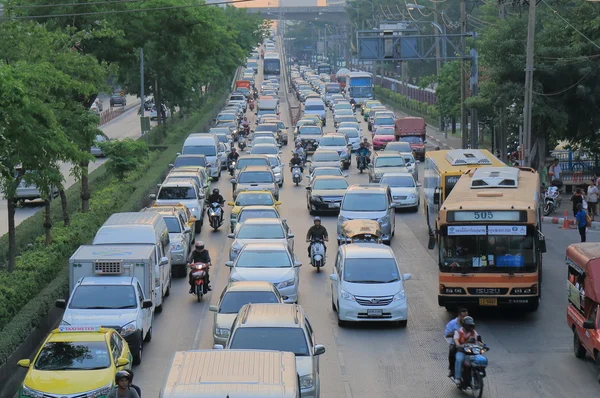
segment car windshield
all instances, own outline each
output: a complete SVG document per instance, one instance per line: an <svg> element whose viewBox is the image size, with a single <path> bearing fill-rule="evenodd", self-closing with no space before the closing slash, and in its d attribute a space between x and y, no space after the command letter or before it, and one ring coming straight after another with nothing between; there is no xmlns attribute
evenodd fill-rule
<svg viewBox="0 0 600 398"><path fill-rule="evenodd" d="M344 281L352 283L375 284L396 282L400 281L399 271L396 262L393 258L348 258L344 264Z"/></svg>
<svg viewBox="0 0 600 398"><path fill-rule="evenodd" d="M386 145L385 150L386 151L411 152L410 144L403 142L391 142Z"/></svg>
<svg viewBox="0 0 600 398"><path fill-rule="evenodd" d="M269 251L263 250L258 251L252 250L243 250L239 255L235 265L236 267L251 268L290 268L292 265L290 258L287 252L282 250L273 250Z"/></svg>
<svg viewBox="0 0 600 398"><path fill-rule="evenodd" d="M75 370L87 370L106 369L111 365L110 354L108 351L108 347L105 341L79 342L58 342L47 342L41 350L35 362L34 367L37 370L50 371Z"/></svg>
<svg viewBox="0 0 600 398"><path fill-rule="evenodd" d="M233 291L227 293L223 298L220 304L218 312L222 314L237 314L241 308L243 306L250 303L258 303L275 304L281 302L275 293L270 291Z"/></svg>
<svg viewBox="0 0 600 398"><path fill-rule="evenodd" d="M381 136L382 135L392 136L396 133L395 132L393 128L377 128L375 135Z"/></svg>
<svg viewBox="0 0 600 398"><path fill-rule="evenodd" d="M164 219L168 229L169 234L170 233L182 233L179 221L177 217L167 217L163 216L163 220Z"/></svg>
<svg viewBox="0 0 600 398"><path fill-rule="evenodd" d="M224 114L220 114L217 116L217 120L222 121L230 120L234 120L236 119L236 115L232 113L228 113Z"/></svg>
<svg viewBox="0 0 600 398"><path fill-rule="evenodd" d="M236 330L229 345L230 349L270 350L278 351L291 352L298 356L310 356L309 350L303 329L299 328L267 327L243 327Z"/></svg>
<svg viewBox="0 0 600 398"><path fill-rule="evenodd" d="M238 222L242 222L246 220L246 219L255 218L279 218L278 215L275 210L246 210L241 213Z"/></svg>
<svg viewBox="0 0 600 398"><path fill-rule="evenodd" d="M222 134L217 134L219 135L216 135L219 141L220 142L225 143L229 143L229 139L226 135Z"/></svg>
<svg viewBox="0 0 600 398"><path fill-rule="evenodd" d="M335 112L337 116L346 116L353 115L353 111L349 109L343 109L336 107L336 108Z"/></svg>
<svg viewBox="0 0 600 398"><path fill-rule="evenodd" d="M345 146L347 145L346 141L344 137L337 137L325 136L319 141L319 146Z"/></svg>
<svg viewBox="0 0 600 398"><path fill-rule="evenodd" d="M183 151L183 155L192 154L210 156L216 156L216 146L208 145L206 146L184 146Z"/></svg>
<svg viewBox="0 0 600 398"><path fill-rule="evenodd" d="M277 142L275 138L269 137L258 137L253 140L253 144L255 145L260 144L264 144L277 145Z"/></svg>
<svg viewBox="0 0 600 398"><path fill-rule="evenodd" d="M237 206L262 205L270 206L274 205L273 197L271 194L263 193L243 193L238 195L235 204Z"/></svg>
<svg viewBox="0 0 600 398"><path fill-rule="evenodd" d="M352 128L358 131L359 130L359 126L358 122L354 121L347 121L343 122L340 122L338 126L339 126L339 129L346 128Z"/></svg>
<svg viewBox="0 0 600 398"><path fill-rule="evenodd" d="M401 156L397 156L392 157L377 157L375 161L375 167L404 167L405 165L404 158Z"/></svg>
<svg viewBox="0 0 600 398"><path fill-rule="evenodd" d="M236 169L242 169L247 166L268 166L268 162L267 159L261 158L240 158L237 164L236 165Z"/></svg>
<svg viewBox="0 0 600 398"><path fill-rule="evenodd" d="M75 291L69 303L69 309L130 309L137 308L136 296L134 287L129 285L80 285Z"/></svg>
<svg viewBox="0 0 600 398"><path fill-rule="evenodd" d="M348 211L366 212L377 211L379 212L388 210L388 205L385 194L381 192L376 193L356 193L346 194L343 199L341 210Z"/></svg>
<svg viewBox="0 0 600 398"><path fill-rule="evenodd" d="M358 130L351 128L342 128L344 129L339 129L338 132L344 134L349 138L356 138L360 137Z"/></svg>
<svg viewBox="0 0 600 398"><path fill-rule="evenodd" d="M273 132L277 132L278 128L277 125L266 124L262 124L257 126L255 131L258 132L264 131Z"/></svg>
<svg viewBox="0 0 600 398"><path fill-rule="evenodd" d="M411 155L410 154L408 155L403 155L403 156L405 163L410 164L414 164L416 162L415 158Z"/></svg>
<svg viewBox="0 0 600 398"><path fill-rule="evenodd" d="M420 137L422 136L409 136L405 137L400 137L400 141L416 144L423 144L423 139Z"/></svg>
<svg viewBox="0 0 600 398"><path fill-rule="evenodd" d="M279 159L278 158L274 156L271 156L267 159L269 159L269 164L270 162L271 167L276 167L280 165Z"/></svg>
<svg viewBox="0 0 600 398"><path fill-rule="evenodd" d="M352 110L352 105L348 103L339 103L335 105L335 109L336 111L341 110Z"/></svg>
<svg viewBox="0 0 600 398"><path fill-rule="evenodd" d="M340 169L320 168L316 168L313 172L313 177L324 175L341 176L343 175Z"/></svg>
<svg viewBox="0 0 600 398"><path fill-rule="evenodd" d="M335 161L339 161L339 156L340 155L335 152L322 152L316 151L312 156L312 162L322 162Z"/></svg>
<svg viewBox="0 0 600 398"><path fill-rule="evenodd" d="M277 146L273 145L256 145L252 147L251 154L278 154L279 150Z"/></svg>
<svg viewBox="0 0 600 398"><path fill-rule="evenodd" d="M241 225L236 237L239 239L285 239L285 233L283 228L280 224L270 225L250 224L252 225Z"/></svg>
<svg viewBox="0 0 600 398"><path fill-rule="evenodd" d="M384 185L388 185L391 187L415 187L415 183L413 177L407 176L396 176L388 177L384 176L380 181L380 184Z"/></svg>
<svg viewBox="0 0 600 398"><path fill-rule="evenodd" d="M260 171L252 172L248 171L246 172L242 172L239 177L238 183L243 183L241 184L248 183L246 184L255 183L273 183L274 179L272 173Z"/></svg>
<svg viewBox="0 0 600 398"><path fill-rule="evenodd" d="M310 104L305 106L305 111L325 111L325 109L324 105L320 104Z"/></svg>
<svg viewBox="0 0 600 398"><path fill-rule="evenodd" d="M176 199L186 200L197 199L196 192L193 186L187 187L162 187L159 192L157 198L160 200L178 200Z"/></svg>
<svg viewBox="0 0 600 398"><path fill-rule="evenodd" d="M321 133L321 129L317 126L310 126L304 125L306 126L302 126L299 130L299 134L302 135L320 135Z"/></svg>
<svg viewBox="0 0 600 398"><path fill-rule="evenodd" d="M314 190L342 190L348 188L348 184L346 180L339 178L333 179L317 179L314 184L313 187Z"/></svg>
<svg viewBox="0 0 600 398"><path fill-rule="evenodd" d="M209 131L209 133L214 134L223 134L227 135L231 132L229 128L211 128Z"/></svg>
<svg viewBox="0 0 600 398"><path fill-rule="evenodd" d="M230 99L232 101L245 101L245 97L242 95L234 95L236 96L231 96Z"/></svg>
<svg viewBox="0 0 600 398"><path fill-rule="evenodd" d="M341 116L338 118L338 122L352 122L356 120L357 119L353 116Z"/></svg>
<svg viewBox="0 0 600 398"><path fill-rule="evenodd" d="M191 157L179 156L181 157L177 157L174 163L174 168L185 166L196 166L205 167L206 165L206 158L204 157Z"/></svg>
<svg viewBox="0 0 600 398"><path fill-rule="evenodd" d="M393 117L378 117L375 119L375 123L376 125L380 125L393 126L395 123L395 121Z"/></svg>

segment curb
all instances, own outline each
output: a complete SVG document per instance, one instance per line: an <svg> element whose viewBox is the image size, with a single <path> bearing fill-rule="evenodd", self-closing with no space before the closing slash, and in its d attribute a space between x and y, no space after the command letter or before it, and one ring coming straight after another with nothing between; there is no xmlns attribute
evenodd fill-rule
<svg viewBox="0 0 600 398"><path fill-rule="evenodd" d="M542 217L542 223L554 224L558 224L562 226L564 222L564 217ZM588 227L588 229L595 230L600 230L600 221L593 221L591 227ZM574 228L575 224L575 219L573 218L567 218L569 225L571 229L576 229Z"/></svg>
<svg viewBox="0 0 600 398"><path fill-rule="evenodd" d="M441 148L449 150L451 150L455 149L455 148L439 140L433 136L428 134L426 135L428 139L429 140L435 142Z"/></svg>

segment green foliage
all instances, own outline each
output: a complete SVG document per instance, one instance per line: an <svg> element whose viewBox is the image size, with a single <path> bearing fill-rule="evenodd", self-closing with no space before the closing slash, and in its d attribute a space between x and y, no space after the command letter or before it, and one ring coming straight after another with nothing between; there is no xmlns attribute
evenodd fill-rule
<svg viewBox="0 0 600 398"><path fill-rule="evenodd" d="M134 170L147 159L148 151L147 144L143 141L137 141L130 139L110 141L100 143L100 146L103 152L108 158L106 165L109 171L117 176L120 181L124 179L125 174Z"/></svg>
<svg viewBox="0 0 600 398"><path fill-rule="evenodd" d="M394 108L399 110L412 116L424 117L428 124L436 126L439 128L439 118L440 114L437 107L412 99L388 89L379 86L375 86L375 97Z"/></svg>

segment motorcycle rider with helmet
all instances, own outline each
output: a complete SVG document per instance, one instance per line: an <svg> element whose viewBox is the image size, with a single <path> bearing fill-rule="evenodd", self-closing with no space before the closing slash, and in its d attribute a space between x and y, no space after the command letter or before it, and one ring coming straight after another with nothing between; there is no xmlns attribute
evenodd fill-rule
<svg viewBox="0 0 600 398"><path fill-rule="evenodd" d="M462 373L463 363L469 360L462 349L464 344L476 341L479 345L483 346L483 342L478 334L475 330L475 323L473 318L467 315L462 322L462 327L455 331L453 340L457 349L455 363L455 376L454 380L456 385L460 386L462 382Z"/></svg>
<svg viewBox="0 0 600 398"><path fill-rule="evenodd" d="M188 266L192 266L193 264L198 262L207 264L209 268L212 265L210 256L209 251L205 249L205 245L203 241L195 241L195 250L192 251L188 257ZM208 268L206 268L206 273L204 287L204 294L212 290L209 284L210 282ZM192 276L192 272L189 273L190 294L194 294L194 288Z"/></svg>
<svg viewBox="0 0 600 398"><path fill-rule="evenodd" d="M356 153L357 161L357 167L358 165L358 158L362 156L365 160L365 165L368 165L370 162L370 157L371 153L367 146L362 142L361 141L359 148Z"/></svg>
<svg viewBox="0 0 600 398"><path fill-rule="evenodd" d="M142 397L141 388L138 386L133 384L134 373L133 372L131 369L125 369L125 371L129 373L130 377L130 381L129 386L137 392L140 398Z"/></svg>
<svg viewBox="0 0 600 398"><path fill-rule="evenodd" d="M313 240L322 240L327 243L328 239L328 233L325 227L321 223L321 218L317 216L314 219L314 225L310 227L308 231L306 236L306 240L309 244L308 249L308 255L311 259L311 247L310 243ZM327 249L324 242L323 244L325 254Z"/></svg>
<svg viewBox="0 0 600 398"><path fill-rule="evenodd" d="M115 378L115 382L116 386L112 388L110 392L105 396L108 398L140 398L140 397L136 390L130 386L131 380L131 376L128 372L124 370L116 371Z"/></svg>
<svg viewBox="0 0 600 398"><path fill-rule="evenodd" d="M232 147L230 152L227 157L227 167L229 168L233 162L237 162L240 156L235 147ZM230 170L230 174L233 175L233 170Z"/></svg>
<svg viewBox="0 0 600 398"><path fill-rule="evenodd" d="M220 220L222 223L223 219L223 211L222 206L225 202L224 198L220 194L220 193L219 189L215 188L212 192L207 199L207 202L209 205L213 203L218 203L221 207L221 213Z"/></svg>
<svg viewBox="0 0 600 398"><path fill-rule="evenodd" d="M246 136L249 134L250 130L250 126L246 116L244 116L241 125L243 129L243 135Z"/></svg>
<svg viewBox="0 0 600 398"><path fill-rule="evenodd" d="M304 162L306 155L305 151L300 142L298 142L297 141L296 146L293 152L294 154L298 154L298 155Z"/></svg>
<svg viewBox="0 0 600 398"><path fill-rule="evenodd" d="M298 153L294 153L293 157L290 161L290 167L298 166L303 174L303 170L304 172L303 162Z"/></svg>
<svg viewBox="0 0 600 398"><path fill-rule="evenodd" d="M363 145L364 143L364 145L368 150L371 146L371 144L369 142L367 137L364 137L362 143Z"/></svg>

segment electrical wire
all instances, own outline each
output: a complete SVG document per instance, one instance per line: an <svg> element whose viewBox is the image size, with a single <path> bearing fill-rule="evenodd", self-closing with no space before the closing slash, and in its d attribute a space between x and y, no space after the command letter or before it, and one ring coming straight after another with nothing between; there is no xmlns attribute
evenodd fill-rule
<svg viewBox="0 0 600 398"><path fill-rule="evenodd" d="M564 22L577 32L580 35L590 43L597 48L600 49L600 46L584 34L573 25L567 20L558 13L558 11L554 10L545 0L541 0L552 12L553 14L557 16Z"/></svg>
<svg viewBox="0 0 600 398"><path fill-rule="evenodd" d="M416 8L420 13L422 16L427 17L433 15L433 11L432 11L428 14L423 13L423 12L420 6L417 1L418 0L414 0L415 2L414 4L420 7L416 7ZM425 6L421 6L425 9L427 9L427 7Z"/></svg>
<svg viewBox="0 0 600 398"><path fill-rule="evenodd" d="M408 12L408 14L413 21L418 21L418 20L414 18L411 12L409 6L408 8L408 4L406 0L404 0L404 2L406 6L406 8Z"/></svg>
<svg viewBox="0 0 600 398"><path fill-rule="evenodd" d="M176 6L171 6L147 8L143 8L124 10L112 10L91 12L71 13L48 15L17 16L7 17L0 18L0 22L12 20L28 20L48 18L83 16L97 15L118 14L140 12L157 11L203 7L227 4L233 4L249 2L254 0L231 0L229 1L225 1L206 4L205 3L199 4Z"/></svg>
<svg viewBox="0 0 600 398"><path fill-rule="evenodd" d="M531 93L542 96L547 97L549 97L559 95L564 93L568 91L577 86L593 72L597 67L600 62L597 62L587 73L576 82L568 87L559 91L552 93L547 94L545 93L539 93L532 90L531 89Z"/></svg>
<svg viewBox="0 0 600 398"><path fill-rule="evenodd" d="M473 16L470 14L467 15L468 18L477 22L481 24L492 26L494 26L497 24L489 22L478 18Z"/></svg>
<svg viewBox="0 0 600 398"><path fill-rule="evenodd" d="M58 7L80 6L99 5L114 4L118 4L143 1L141 0L120 0L116 1L106 1L83 3L74 3L52 4L33 4L25 5L9 6L3 7L7 10L18 9L43 8Z"/></svg>

